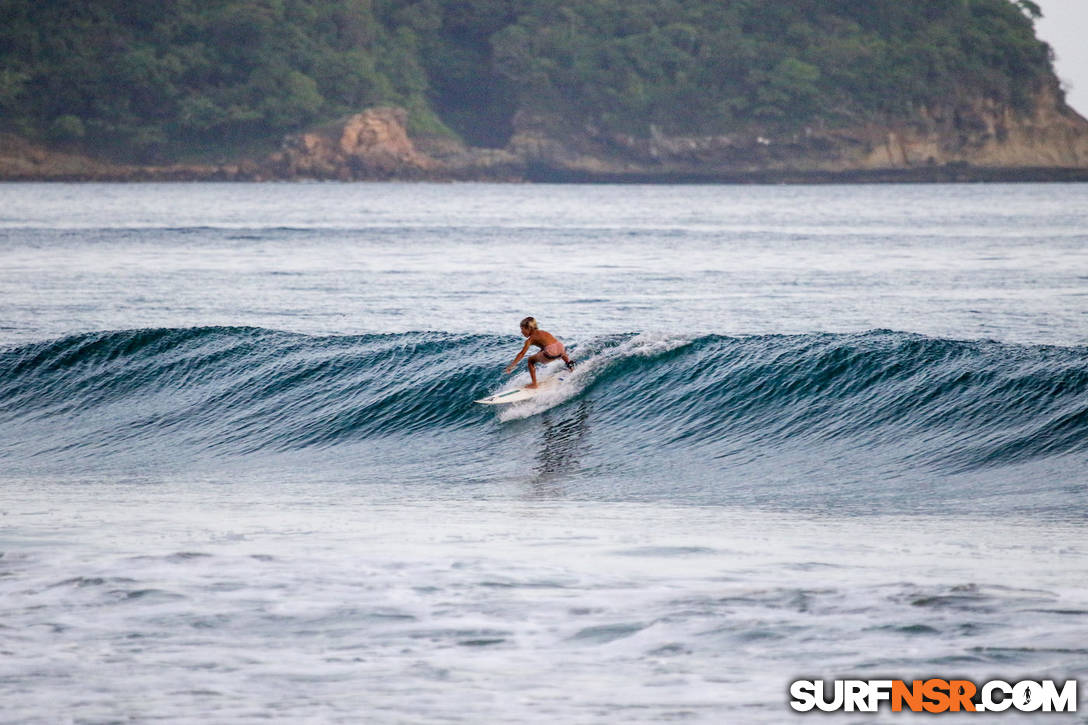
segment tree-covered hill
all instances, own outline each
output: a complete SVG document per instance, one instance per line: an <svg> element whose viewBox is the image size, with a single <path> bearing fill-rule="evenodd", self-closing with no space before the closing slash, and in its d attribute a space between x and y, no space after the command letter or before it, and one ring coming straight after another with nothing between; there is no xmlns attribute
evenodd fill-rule
<svg viewBox="0 0 1088 725"><path fill-rule="evenodd" d="M0 0L0 129L33 138L142 158L172 157L200 147L227 148L266 139L380 104L406 107L414 133L456 134L471 145L501 147L509 140L517 111L617 133L715 134L758 125L787 131L815 123L833 127L888 117L909 118L921 108L980 98L1026 109L1038 89L1053 80L1048 47L1034 37L1032 18L1039 10L1030 0L553 0L167 0L140 3L127 0Z"/></svg>

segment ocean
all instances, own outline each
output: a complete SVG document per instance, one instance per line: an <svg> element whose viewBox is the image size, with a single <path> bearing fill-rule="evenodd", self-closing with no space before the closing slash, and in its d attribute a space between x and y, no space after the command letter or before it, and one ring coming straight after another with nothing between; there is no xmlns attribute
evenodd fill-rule
<svg viewBox="0 0 1088 725"><path fill-rule="evenodd" d="M1088 668L1088 185L687 186L315 183L311 184L0 184L0 721L8 723L213 722L650 722L917 721L907 712L800 714L790 708L790 682L800 679L1074 680ZM522 345L517 322L530 314L566 344L578 367L565 387L516 406L479 406L472 401L528 379L524 363L512 377L502 373ZM1006 712L1001 721L1088 722L1081 714Z"/></svg>

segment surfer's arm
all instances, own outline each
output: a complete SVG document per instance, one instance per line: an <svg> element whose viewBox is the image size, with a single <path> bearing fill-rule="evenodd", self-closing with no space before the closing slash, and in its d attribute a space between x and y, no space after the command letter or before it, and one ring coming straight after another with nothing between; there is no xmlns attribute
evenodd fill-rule
<svg viewBox="0 0 1088 725"><path fill-rule="evenodd" d="M514 370L518 363L525 355L529 348L531 343L531 339L527 339L522 349L515 358L507 367L504 371L508 374Z"/></svg>

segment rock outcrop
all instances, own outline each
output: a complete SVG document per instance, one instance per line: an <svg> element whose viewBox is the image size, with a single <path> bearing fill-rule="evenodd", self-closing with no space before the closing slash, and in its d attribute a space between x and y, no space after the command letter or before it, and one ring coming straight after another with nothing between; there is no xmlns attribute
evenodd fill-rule
<svg viewBox="0 0 1088 725"><path fill-rule="evenodd" d="M11 136L0 137L0 178L11 180L410 180L731 181L1088 179L1088 122L1065 105L1055 87L1041 91L1027 113L987 101L947 108L919 109L913 118L835 128L816 125L785 135L753 127L729 135L667 136L652 126L644 136L602 133L591 127L571 128L563 119L520 112L514 119L515 132L505 149L477 149L445 137L413 138L407 133L407 112L396 108L372 108L340 121L287 137L280 150L266 157L231 164L141 166L110 163L77 154L52 151Z"/></svg>
<svg viewBox="0 0 1088 725"><path fill-rule="evenodd" d="M374 108L339 122L285 138L282 151L272 155L263 165L274 178L302 178L350 180L418 179L431 177L438 165L435 160L417 151L406 130L407 112L397 108Z"/></svg>

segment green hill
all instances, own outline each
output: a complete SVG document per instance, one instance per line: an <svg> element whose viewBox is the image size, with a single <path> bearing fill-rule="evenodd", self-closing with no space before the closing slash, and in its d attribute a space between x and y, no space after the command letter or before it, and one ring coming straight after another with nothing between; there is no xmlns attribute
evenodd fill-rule
<svg viewBox="0 0 1088 725"><path fill-rule="evenodd" d="M516 113L523 112L609 133L722 134L757 124L784 132L818 122L825 127L889 118L909 118L923 107L979 98L1027 109L1037 90L1053 80L1048 47L1034 36L1032 21L1039 9L1028 0L774 0L227 0L168 0L138 4L127 0L0 0L0 128L29 138L141 160L178 158L198 149L236 150L379 104L407 108L413 134L456 135L471 145L499 148L508 142Z"/></svg>

